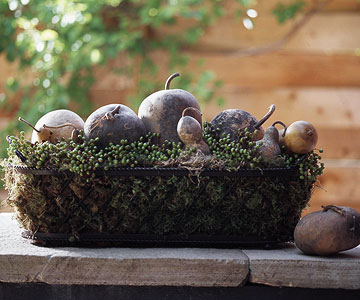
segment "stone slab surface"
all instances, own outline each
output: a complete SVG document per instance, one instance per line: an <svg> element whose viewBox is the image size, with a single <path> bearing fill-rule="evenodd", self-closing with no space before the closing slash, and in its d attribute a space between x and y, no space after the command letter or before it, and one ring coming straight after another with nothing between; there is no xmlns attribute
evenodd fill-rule
<svg viewBox="0 0 360 300"><path fill-rule="evenodd" d="M0 216L0 282L26 283L35 282L41 282L49 284L117 285L150 286L196 286L200 287L233 286L238 286L245 282L248 276L248 259L241 250L233 249L163 248L74 248L46 248L33 245L21 237L21 230L12 214L3 212Z"/></svg>
<svg viewBox="0 0 360 300"><path fill-rule="evenodd" d="M247 281L254 283L272 286L281 286L307 288L323 288L360 289L360 246L330 257L305 256L293 245L273 250L245 249L247 250L227 249L170 248L48 248L36 246L21 237L21 230L11 213L1 213L0 218L0 282L25 283L41 282L51 284L154 286L225 287L244 285Z"/></svg>
<svg viewBox="0 0 360 300"><path fill-rule="evenodd" d="M339 253L336 255L327 257L309 256L304 254L294 246L276 250L244 250L244 253L249 257L250 263L250 271L249 282L274 286L281 286L311 288L323 288L360 289L360 246L350 250Z"/></svg>

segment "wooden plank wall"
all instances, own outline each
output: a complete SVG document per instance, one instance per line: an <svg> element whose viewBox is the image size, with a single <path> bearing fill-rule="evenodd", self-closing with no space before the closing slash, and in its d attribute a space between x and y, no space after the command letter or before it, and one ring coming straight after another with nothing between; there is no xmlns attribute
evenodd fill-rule
<svg viewBox="0 0 360 300"><path fill-rule="evenodd" d="M321 205L333 204L351 206L360 211L360 188L357 181L360 177L360 4L355 1L333 1L322 11L318 13L294 36L292 40L279 50L260 55L244 56L240 50L269 44L282 38L299 18L283 26L279 26L270 12L272 7L279 1L259 1L258 9L259 15L255 22L255 28L250 31L243 28L240 22L233 18L227 17L220 21L217 26L208 30L198 47L187 51L194 65L197 59L204 59L203 69L214 70L219 78L225 83L220 93L228 100L224 108L239 108L250 112L258 117L262 116L270 104L275 104L277 109L270 121L281 120L288 125L297 120L306 120L314 124L319 132L318 147L324 149L323 156L326 168L324 174L320 179L321 187L315 189L310 205L304 214L321 209ZM205 117L210 120L220 109L213 103L204 107ZM269 120L264 126L272 125Z"/></svg>
<svg viewBox="0 0 360 300"><path fill-rule="evenodd" d="M277 108L271 121L281 120L287 124L297 120L306 120L314 124L319 132L318 146L324 149L323 156L326 168L324 175L320 178L321 188L316 188L311 201L311 205L305 213L320 209L321 205L333 204L351 206L360 211L360 185L356 183L360 178L360 3L355 0L333 0L320 12L313 16L305 26L281 49L264 54L251 56L242 55L238 50L265 45L281 39L301 16L282 26L278 25L270 10L279 2L276 0L259 0L257 7L259 15L255 20L255 28L249 31L244 28L240 21L230 16L223 17L216 26L207 30L201 41L196 47L184 50L190 57L189 70L212 70L224 84L219 93L227 99L226 106L219 108L214 102L203 107L205 119L209 120L221 110L228 108L239 108L250 112L257 117L262 116L270 104L275 104ZM135 86L133 79L120 78L110 72L111 65L97 69L97 81L92 89L91 97L96 107L108 103L121 102ZM0 73L0 92L6 75L14 71L13 66L7 66L0 57L0 68L7 71ZM159 28L156 34L181 31L192 24L181 22L178 28ZM156 53L160 67L166 64L162 53ZM231 9L235 1L226 1L226 5ZM167 78L166 72L160 72L159 78ZM205 63L199 68L196 62L200 59ZM119 58L110 65L121 64ZM269 120L264 126L272 125ZM314 1L308 0L309 5Z"/></svg>

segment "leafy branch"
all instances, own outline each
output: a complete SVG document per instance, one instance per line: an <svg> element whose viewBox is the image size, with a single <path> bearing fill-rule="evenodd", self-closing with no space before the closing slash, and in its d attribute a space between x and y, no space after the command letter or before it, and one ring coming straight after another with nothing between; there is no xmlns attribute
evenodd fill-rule
<svg viewBox="0 0 360 300"><path fill-rule="evenodd" d="M16 110L16 114L34 123L46 112L57 109L71 107L85 117L91 112L92 108L89 100L90 90L95 81L95 74L99 66L110 65L115 58L120 61L120 67L109 68L127 78L136 78L136 93L130 96L130 102L135 108L146 95L160 88L164 84L154 80L158 72L158 65L153 56L154 52L160 51L168 58L167 68L168 72L185 70L189 58L182 53L183 48L196 44L209 26L213 26L219 18L230 12L226 8L225 1L219 0L84 0L80 1L58 0L31 1L26 0L0 0L0 54L4 53L8 61L17 63L20 74L29 72L31 80L22 80L23 75L7 78L6 93L0 95L0 106ZM207 102L215 98L215 91L222 85L213 72L205 71L197 75L186 71L177 83L183 88L197 95L200 101ZM231 55L254 55L276 50L284 45L311 17L331 0L317 2L289 32L280 40L262 47L222 52ZM155 38L153 34L158 27L175 27L182 18L194 24L179 35L169 33ZM279 6L275 11L278 16L284 15L291 19L304 6L299 4L292 6ZM21 123L15 121L9 123L8 127L0 133L0 139L4 141L4 136L25 129ZM241 11L249 13L249 9L257 3L252 0L236 0L239 9L235 14ZM20 103L14 103L15 97L21 98ZM225 99L219 98L217 103L223 103ZM0 151L4 155L4 143ZM290 13L285 12L290 9Z"/></svg>
<svg viewBox="0 0 360 300"><path fill-rule="evenodd" d="M5 94L1 94L0 98L3 108L14 104L15 95L22 98L15 108L18 114L33 123L46 112L59 108L74 107L83 116L87 116L92 110L89 99L89 91L95 80L96 67L107 64L120 56L125 58L119 71L123 76L132 77L136 72L138 93L132 97L134 107L138 104L144 96L155 90L158 85L153 76L158 72L156 63L150 54L161 49L169 57L168 70L179 69L187 63L187 57L181 53L180 44L195 44L202 35L204 29L214 23L224 12L219 1L213 0L209 1L193 0L152 0L148 1L130 0L108 0L58 1L54 0L36 1L0 0L0 53L5 53L8 61L18 63L19 72L29 71L32 78L31 82L21 81L21 76L11 77L7 81ZM183 88L199 92L205 101L213 98L213 92L218 84L213 73L205 72L197 76L188 72L181 82ZM174 26L180 18L193 20L195 25L179 36L168 34L157 40L152 39L151 32L161 26ZM11 122L2 135L24 129L21 123Z"/></svg>

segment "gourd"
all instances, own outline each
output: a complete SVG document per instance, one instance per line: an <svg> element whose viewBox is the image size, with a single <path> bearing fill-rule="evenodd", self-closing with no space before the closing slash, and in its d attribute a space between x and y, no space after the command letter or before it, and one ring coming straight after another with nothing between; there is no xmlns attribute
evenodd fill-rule
<svg viewBox="0 0 360 300"><path fill-rule="evenodd" d="M273 125L269 127L265 130L264 137L260 140L256 142L256 145L259 146L258 150L263 159L271 159L281 154L281 149L279 145L279 133L274 123Z"/></svg>
<svg viewBox="0 0 360 300"><path fill-rule="evenodd" d="M191 149L194 148L199 151L206 155L210 155L210 150L208 146L203 139L202 131L202 127L198 121L194 117L190 116L193 115L202 114L196 108L190 107L184 110L181 118L178 123L177 128L177 132L180 139L185 145L186 147Z"/></svg>
<svg viewBox="0 0 360 300"><path fill-rule="evenodd" d="M97 145L102 148L106 147L109 143L118 144L122 140L135 141L141 136L145 135L145 127L142 121L140 120L135 112L127 106L120 104L110 104L101 107L94 111L86 120L84 126L84 134L87 139L97 139Z"/></svg>
<svg viewBox="0 0 360 300"><path fill-rule="evenodd" d="M285 131L284 139L286 148L290 151L299 154L305 154L310 152L315 149L317 143L318 137L317 131L315 127L310 123L306 121L297 121L291 124Z"/></svg>
<svg viewBox="0 0 360 300"><path fill-rule="evenodd" d="M294 232L294 238L296 246L303 252L306 254L317 255L330 255L356 247L360 242L360 214L352 208L332 205L324 206L322 211L318 211L307 215L300 220L297 225Z"/></svg>
<svg viewBox="0 0 360 300"><path fill-rule="evenodd" d="M176 77L180 75L179 73L173 74L167 79L164 90L158 91L150 95L142 101L138 111L138 116L143 122L147 131L160 134L159 143L162 143L166 140L173 142L181 142L177 132L177 125L185 108L192 107L200 111L200 106L196 98L190 93L181 89L170 89L170 82ZM195 118L201 125L202 121L196 115Z"/></svg>
<svg viewBox="0 0 360 300"><path fill-rule="evenodd" d="M49 141L52 143L56 143L63 138L68 139L74 136L74 133L84 129L84 122L80 116L73 112L65 109L62 109L49 112L40 118L34 126L22 118L20 116L19 121L23 122L29 126L33 129L31 140L32 143Z"/></svg>
<svg viewBox="0 0 360 300"><path fill-rule="evenodd" d="M268 120L275 110L275 105L271 105L268 112L264 116L259 122L253 115L248 112L238 109L228 109L221 112L212 119L210 123L216 128L219 128L220 135L230 135L230 139L234 141L239 141L239 130L247 128L249 132L253 132L257 129L257 134L253 138L254 142L255 141L262 139L264 135L264 130L262 126L265 121Z"/></svg>

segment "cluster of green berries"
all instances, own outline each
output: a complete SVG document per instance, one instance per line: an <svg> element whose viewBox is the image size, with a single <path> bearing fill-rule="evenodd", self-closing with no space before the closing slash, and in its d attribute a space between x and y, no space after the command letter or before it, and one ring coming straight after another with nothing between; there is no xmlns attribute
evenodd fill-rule
<svg viewBox="0 0 360 300"><path fill-rule="evenodd" d="M204 126L203 137L205 141L209 146L212 155L226 162L229 167L238 167L236 166L255 168L261 164L262 158L259 153L258 150L261 144L253 141L254 136L259 132L257 131L251 132L246 128L238 131L238 141L235 141L230 138L230 134L224 134L220 135L220 129L222 125L220 122L219 128L215 128L212 124L204 122Z"/></svg>
<svg viewBox="0 0 360 300"><path fill-rule="evenodd" d="M7 138L9 145L7 149L8 159L9 163L15 163L15 165L18 161L18 157L14 154L17 152L27 156L28 152L28 149L32 151L31 146L32 146L31 142L25 139L24 133L22 130L19 137L9 136Z"/></svg>
<svg viewBox="0 0 360 300"><path fill-rule="evenodd" d="M154 165L156 162L165 161L178 158L183 152L181 143L170 142L166 140L162 145L154 143L154 139L158 138L160 134L154 133L148 133L147 135L134 142L128 142L127 140L123 140L117 145L111 143L104 150L100 150L99 162L104 164L105 171L111 167L121 167L150 166Z"/></svg>
<svg viewBox="0 0 360 300"><path fill-rule="evenodd" d="M321 160L321 156L314 150L309 153L305 155L300 155L292 153L288 153L284 154L285 160L285 166L288 167L295 165L299 167L300 179L307 180L315 182L318 176L322 174L325 167ZM320 148L317 152L321 153L324 151Z"/></svg>
<svg viewBox="0 0 360 300"><path fill-rule="evenodd" d="M14 163L18 162L17 153L23 156L26 160L26 165L30 167L41 168L47 167L51 168L66 169L81 176L94 177L94 171L99 168L106 170L115 167L121 167L152 166L158 162L177 158L183 153L182 144L173 142L166 141L160 145L155 142L159 135L155 133L149 133L138 140L134 142L123 140L118 144L115 145L111 143L105 148L101 149L97 146L98 138L87 140L82 132L76 137L76 141L70 139L67 141L63 140L55 144L49 142L37 143L32 144L31 142L25 139L23 131L19 137L8 137L9 142L8 152L9 162Z"/></svg>
<svg viewBox="0 0 360 300"><path fill-rule="evenodd" d="M43 167L46 165L57 165L59 164L63 154L66 152L67 144L63 142L56 145L48 142L33 144L29 141L25 139L24 132L20 132L20 136L18 137L11 136L7 138L9 142L8 153L9 161L12 163L16 163L20 156L23 161L25 161L28 166L39 168ZM19 157L16 157L17 154Z"/></svg>
<svg viewBox="0 0 360 300"><path fill-rule="evenodd" d="M19 164L19 155L28 167L43 168L52 168L71 171L90 180L94 178L96 169L107 169L119 167L140 167L153 166L159 162L178 158L184 154L190 155L197 150L185 148L181 143L166 141L161 144L156 142L159 137L159 133L149 133L133 142L123 140L118 144L110 143L107 147L102 149L98 147L98 138L87 140L82 132L73 140L62 140L56 144L46 142L33 144L25 138L24 132L20 132L20 137L11 136L7 138L9 142L8 153L8 161L13 164ZM264 162L258 150L262 143L253 141L253 137L257 134L257 130L251 132L246 128L239 131L237 141L231 140L230 135L220 134L220 128L215 128L212 124L204 122L203 139L208 145L213 156L225 162L226 166L230 168L249 168L264 167ZM284 151L282 155L282 167L291 167L295 165L299 167L300 179L314 181L321 175L324 169L324 164L320 162L322 156L313 151L304 156Z"/></svg>

